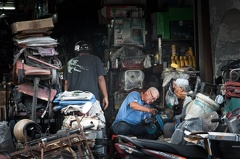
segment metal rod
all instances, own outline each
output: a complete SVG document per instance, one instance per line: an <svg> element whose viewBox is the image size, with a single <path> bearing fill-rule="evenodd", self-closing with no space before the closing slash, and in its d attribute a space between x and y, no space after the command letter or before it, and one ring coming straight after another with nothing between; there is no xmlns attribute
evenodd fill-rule
<svg viewBox="0 0 240 159"><path fill-rule="evenodd" d="M46 65L52 67L56 69L62 69L58 67L43 61L36 58L32 56L26 56L29 58L36 61Z"/></svg>

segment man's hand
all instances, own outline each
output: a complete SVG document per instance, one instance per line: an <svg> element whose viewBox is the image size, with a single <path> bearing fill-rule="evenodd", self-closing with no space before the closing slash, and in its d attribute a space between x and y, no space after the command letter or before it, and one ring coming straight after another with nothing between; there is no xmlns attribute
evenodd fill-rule
<svg viewBox="0 0 240 159"><path fill-rule="evenodd" d="M105 97L103 99L102 107L103 105L103 110L106 110L107 109L109 104L108 99L109 98Z"/></svg>
<svg viewBox="0 0 240 159"><path fill-rule="evenodd" d="M153 108L149 108L148 114L149 112L151 115L155 115L158 111L157 109Z"/></svg>

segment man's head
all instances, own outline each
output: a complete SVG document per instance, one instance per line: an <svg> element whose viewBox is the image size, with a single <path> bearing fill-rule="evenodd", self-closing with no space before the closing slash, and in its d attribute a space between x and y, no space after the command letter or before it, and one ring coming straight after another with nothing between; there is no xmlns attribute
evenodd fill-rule
<svg viewBox="0 0 240 159"><path fill-rule="evenodd" d="M187 79L181 78L176 79L173 83L173 87L175 95L179 98L180 97L183 95L184 95L188 94L186 93L192 90L191 89L189 85L189 81Z"/></svg>
<svg viewBox="0 0 240 159"><path fill-rule="evenodd" d="M76 53L91 53L92 49L91 45L87 42L83 41L78 41L75 45L74 49Z"/></svg>
<svg viewBox="0 0 240 159"><path fill-rule="evenodd" d="M157 100L159 97L159 93L158 89L157 89L154 87L150 87L145 93L144 91L144 95L143 99L146 104L150 104Z"/></svg>

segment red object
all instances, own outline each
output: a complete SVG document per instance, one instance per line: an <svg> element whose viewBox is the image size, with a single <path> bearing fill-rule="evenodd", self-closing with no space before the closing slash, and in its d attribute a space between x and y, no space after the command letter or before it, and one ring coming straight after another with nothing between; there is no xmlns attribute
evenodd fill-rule
<svg viewBox="0 0 240 159"><path fill-rule="evenodd" d="M49 96L49 93L50 89L46 87L40 88L39 86L38 89L37 98L47 101L49 100L47 99L50 99L50 101L54 101L53 100L57 92L55 89L51 89L51 93L49 98ZM34 86L32 84L28 83L25 83L18 86L18 91L28 95L33 96L34 94Z"/></svg>
<svg viewBox="0 0 240 159"><path fill-rule="evenodd" d="M18 59L16 63L16 73L18 77L18 70L21 69L23 70L24 75L51 75L51 73L50 69L44 69L36 67L29 66L21 62L21 59Z"/></svg>
<svg viewBox="0 0 240 159"><path fill-rule="evenodd" d="M128 56L126 57L122 57L121 60L121 65L123 69L140 69L140 70L144 68L143 64L144 62L145 56Z"/></svg>

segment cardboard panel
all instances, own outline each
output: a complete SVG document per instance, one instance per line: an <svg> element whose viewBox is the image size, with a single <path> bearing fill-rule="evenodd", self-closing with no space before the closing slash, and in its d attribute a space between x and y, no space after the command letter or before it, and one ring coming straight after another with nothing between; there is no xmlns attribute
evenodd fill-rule
<svg viewBox="0 0 240 159"><path fill-rule="evenodd" d="M25 31L26 33L26 31L37 30L49 30L53 28L54 26L52 18L47 18L45 19L41 19L29 21L26 21L16 22L11 25L12 32L13 34L18 33Z"/></svg>

